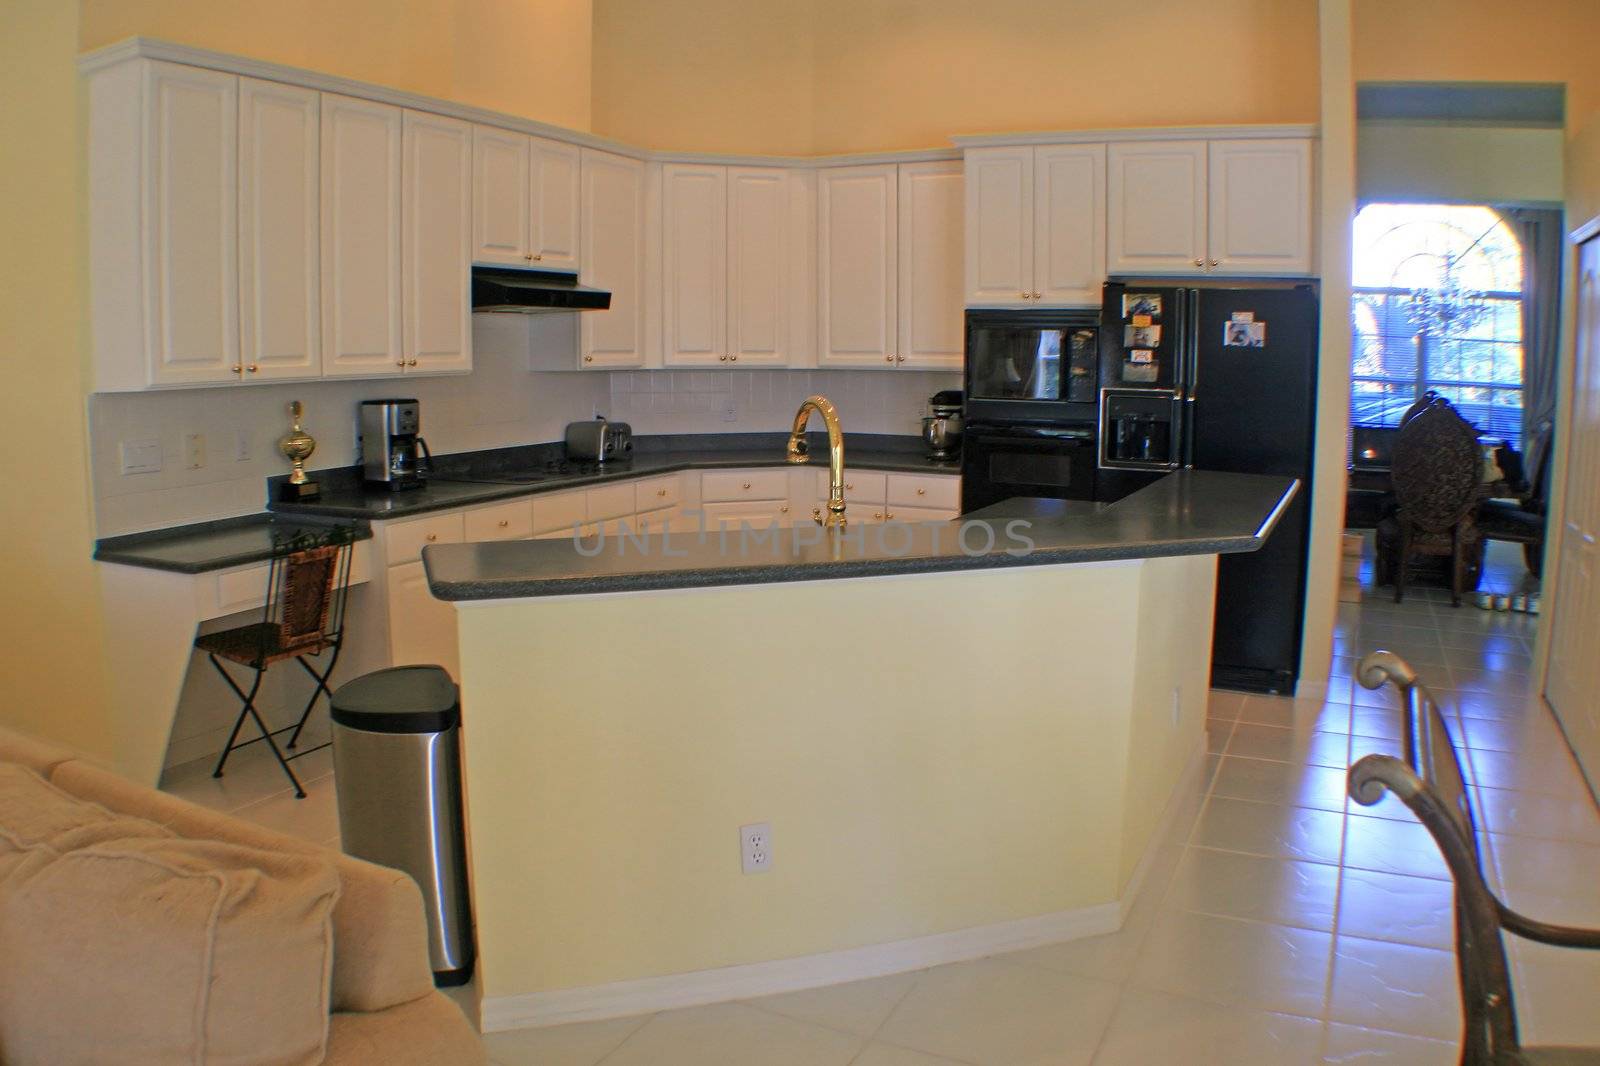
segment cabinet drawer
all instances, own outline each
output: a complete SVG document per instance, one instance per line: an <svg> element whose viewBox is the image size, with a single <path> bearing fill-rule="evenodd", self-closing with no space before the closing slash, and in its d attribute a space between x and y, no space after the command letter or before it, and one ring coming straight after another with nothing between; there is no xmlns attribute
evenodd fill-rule
<svg viewBox="0 0 1600 1066"><path fill-rule="evenodd" d="M587 516L586 492L580 490L567 492L536 495L532 500L533 524L533 536L541 538L552 534L569 536L574 526L583 523Z"/></svg>
<svg viewBox="0 0 1600 1066"><path fill-rule="evenodd" d="M464 513L464 532L466 542L524 539L531 537L534 530L534 520L532 504L529 500L523 499L487 507L470 510Z"/></svg>
<svg viewBox="0 0 1600 1066"><path fill-rule="evenodd" d="M707 472L702 475L702 500L708 503L741 501L745 500L788 501L788 471L782 468L733 471Z"/></svg>
<svg viewBox="0 0 1600 1066"><path fill-rule="evenodd" d="M709 531L716 531L720 526L734 531L743 523L755 528L763 528L774 524L791 525L794 516L787 500L752 500L747 502L708 503L702 507L704 528Z"/></svg>
<svg viewBox="0 0 1600 1066"><path fill-rule="evenodd" d="M434 543L461 543L464 539L464 525L462 511L453 511L409 520L390 522L384 532L387 564L393 566L419 560L423 546Z"/></svg>
<svg viewBox="0 0 1600 1066"><path fill-rule="evenodd" d="M680 504L682 495L682 479L680 475L675 474L644 479L634 483L635 499L633 509L637 512L651 511Z"/></svg>
<svg viewBox="0 0 1600 1066"><path fill-rule="evenodd" d="M960 479L953 476L904 474L892 473L887 475L887 503L892 507L907 507L945 509L954 510L959 508Z"/></svg>
<svg viewBox="0 0 1600 1066"><path fill-rule="evenodd" d="M223 616L250 609L262 607L265 601L266 585L270 564L264 563L242 569L219 573L216 577L216 593L215 616Z"/></svg>
<svg viewBox="0 0 1600 1066"><path fill-rule="evenodd" d="M954 508L891 505L886 516L894 521L912 524L927 522L950 521L959 518L958 510Z"/></svg>
<svg viewBox="0 0 1600 1066"><path fill-rule="evenodd" d="M622 517L630 515L635 511L635 487L633 483L620 483L587 490L587 518L592 522Z"/></svg>

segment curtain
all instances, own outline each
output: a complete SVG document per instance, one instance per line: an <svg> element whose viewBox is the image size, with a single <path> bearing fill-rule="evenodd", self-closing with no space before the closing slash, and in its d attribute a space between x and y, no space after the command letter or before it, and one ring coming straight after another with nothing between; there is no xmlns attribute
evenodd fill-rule
<svg viewBox="0 0 1600 1066"><path fill-rule="evenodd" d="M1557 381L1560 322L1561 268L1565 244L1562 212L1558 209L1514 208L1502 209L1502 213L1514 229L1521 242L1524 262L1523 297L1524 360L1523 381L1523 437L1526 476L1532 484L1538 478L1539 470L1552 445L1557 401Z"/></svg>

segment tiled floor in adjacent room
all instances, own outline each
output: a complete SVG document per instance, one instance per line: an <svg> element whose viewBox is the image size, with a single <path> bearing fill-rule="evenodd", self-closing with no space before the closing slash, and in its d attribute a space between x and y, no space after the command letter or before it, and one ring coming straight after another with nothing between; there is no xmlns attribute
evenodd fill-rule
<svg viewBox="0 0 1600 1066"><path fill-rule="evenodd" d="M1455 1063L1459 1020L1447 880L1431 838L1392 798L1373 810L1346 801L1343 770L1354 757L1391 748L1400 727L1391 696L1348 684L1354 656L1382 645L1407 657L1446 704L1476 790L1492 878L1516 907L1550 920L1600 925L1600 818L1549 714L1528 691L1536 617L1450 607L1445 593L1419 588L1397 607L1388 591L1340 609L1335 680L1326 703L1214 693L1208 730L1209 755L1174 839L1163 846L1124 930L1111 935L832 988L633 1018L488 1035L489 1055L499 1066L938 1066L958 1063L1015 1066L1390 1063L1424 1066ZM1513 949L1524 1038L1530 1042L1600 1044L1600 954L1516 944ZM170 772L169 789L254 820L321 840L337 839L331 775L316 775L303 802L279 789L265 752L252 752L220 783L202 773Z"/></svg>

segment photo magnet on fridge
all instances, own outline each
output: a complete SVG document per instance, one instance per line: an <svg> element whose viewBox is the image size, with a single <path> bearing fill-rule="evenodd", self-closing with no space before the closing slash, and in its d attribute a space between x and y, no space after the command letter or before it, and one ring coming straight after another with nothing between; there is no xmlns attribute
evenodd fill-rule
<svg viewBox="0 0 1600 1066"><path fill-rule="evenodd" d="M1264 347L1265 329L1265 322L1241 321L1236 320L1224 323L1224 335L1223 344L1227 347L1243 347L1260 348Z"/></svg>
<svg viewBox="0 0 1600 1066"><path fill-rule="evenodd" d="M1131 325L1125 327L1125 335L1124 346L1130 348L1152 348L1160 345L1161 329L1159 325L1136 326Z"/></svg>
<svg viewBox="0 0 1600 1066"><path fill-rule="evenodd" d="M1131 318L1135 316L1160 316L1162 312L1162 295L1157 293L1125 293L1122 297L1122 312L1125 319Z"/></svg>

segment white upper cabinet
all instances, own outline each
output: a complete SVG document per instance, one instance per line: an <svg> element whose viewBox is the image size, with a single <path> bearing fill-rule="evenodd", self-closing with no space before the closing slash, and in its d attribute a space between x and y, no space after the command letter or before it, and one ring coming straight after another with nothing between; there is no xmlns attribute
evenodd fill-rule
<svg viewBox="0 0 1600 1066"><path fill-rule="evenodd" d="M897 352L898 244L898 167L892 164L824 168L818 172L818 363L823 366L894 366Z"/></svg>
<svg viewBox="0 0 1600 1066"><path fill-rule="evenodd" d="M1105 273L1105 146L1097 144L976 148L966 151L966 304L987 307L1020 307L1098 304Z"/></svg>
<svg viewBox="0 0 1600 1066"><path fill-rule="evenodd" d="M1034 263L1034 150L1029 147L970 148L965 155L965 299L968 304L993 307L1030 306Z"/></svg>
<svg viewBox="0 0 1600 1066"><path fill-rule="evenodd" d="M725 351L730 362L745 365L786 366L790 357L790 322L791 280L801 271L790 269L801 259L798 244L791 234L792 189L789 171L779 168L729 167L727 177L727 319ZM808 239L812 230L809 224L805 229Z"/></svg>
<svg viewBox="0 0 1600 1066"><path fill-rule="evenodd" d="M171 385L222 382L239 379L237 160L238 78L232 75L153 61L145 68L147 185L144 190L146 226L144 277L147 281L145 322L150 384Z"/></svg>
<svg viewBox="0 0 1600 1066"><path fill-rule="evenodd" d="M592 149L581 150L581 212L580 245L583 251L582 283L610 291L611 302L609 310L582 312L579 317L580 366L587 368L643 366L645 351L644 288L645 266L645 164L637 160Z"/></svg>
<svg viewBox="0 0 1600 1066"><path fill-rule="evenodd" d="M1304 139L1213 140L1209 146L1209 203L1207 267L1215 271L1242 274L1279 274L1306 275L1312 272L1313 157L1311 141Z"/></svg>
<svg viewBox="0 0 1600 1066"><path fill-rule="evenodd" d="M530 138L526 135L480 125L473 130L473 261L525 267L531 263L531 212L533 200L530 178Z"/></svg>
<svg viewBox="0 0 1600 1066"><path fill-rule="evenodd" d="M899 165L897 200L899 216L898 322L895 364L915 368L960 369L964 351L963 274L964 218L963 167L959 161L938 161Z"/></svg>
<svg viewBox="0 0 1600 1066"><path fill-rule="evenodd" d="M1207 141L1154 141L1110 144L1108 151L1108 208L1107 267L1111 274L1134 273L1194 274L1206 269Z"/></svg>
<svg viewBox="0 0 1600 1066"><path fill-rule="evenodd" d="M246 380L312 378L321 375L319 200L319 95L312 90L252 79L240 79L239 92L239 290L241 353Z"/></svg>
<svg viewBox="0 0 1600 1066"><path fill-rule="evenodd" d="M1034 149L1033 212L1033 277L1029 292L1033 303L1048 305L1099 305L1106 272L1106 149L1103 144L1041 146Z"/></svg>
<svg viewBox="0 0 1600 1066"><path fill-rule="evenodd" d="M402 247L405 369L409 372L464 372L471 369L470 272L472 226L472 126L459 120L408 110L403 115Z"/></svg>
<svg viewBox="0 0 1600 1066"><path fill-rule="evenodd" d="M371 377L402 373L406 361L402 333L402 111L397 107L323 93L321 121L321 203L323 374Z"/></svg>
<svg viewBox="0 0 1600 1066"><path fill-rule="evenodd" d="M662 169L661 187L664 361L668 366L709 365L728 362L727 331L728 234L728 176L726 167L713 165L667 164Z"/></svg>
<svg viewBox="0 0 1600 1066"><path fill-rule="evenodd" d="M575 272L579 265L579 149L572 145L483 125L473 129L473 261L484 263Z"/></svg>

